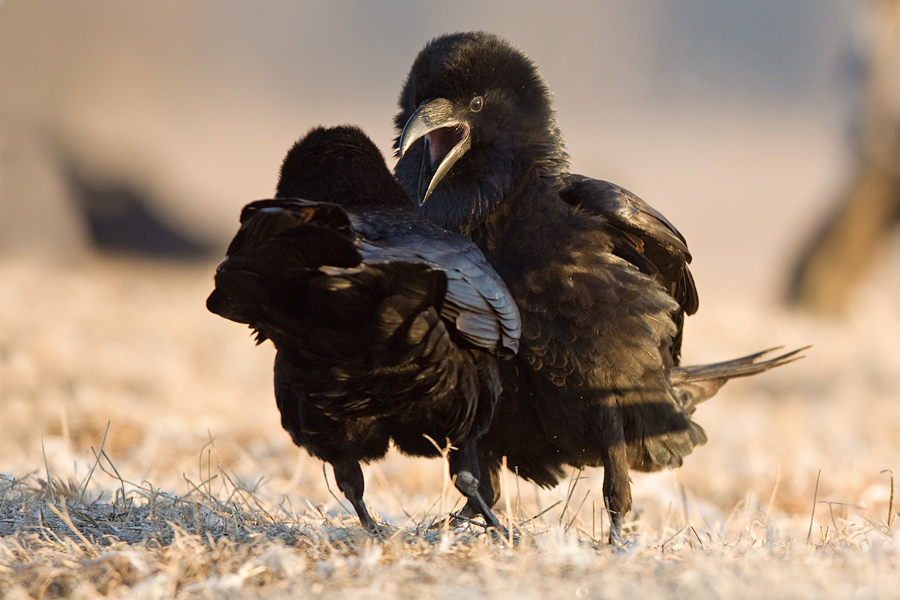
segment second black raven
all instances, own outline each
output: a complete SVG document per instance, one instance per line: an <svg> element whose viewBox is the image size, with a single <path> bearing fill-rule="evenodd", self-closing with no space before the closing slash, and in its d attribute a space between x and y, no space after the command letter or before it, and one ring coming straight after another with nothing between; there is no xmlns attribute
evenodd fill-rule
<svg viewBox="0 0 900 600"><path fill-rule="evenodd" d="M253 202L242 210L240 227L215 275L215 288L206 303L212 312L255 328L259 342L270 338L276 347L275 394L283 425L297 444L333 466L336 481L369 531L379 530L363 501L364 479L359 463L383 458L391 441L403 452L414 455L437 456L437 444L452 443L448 464L456 486L491 526L501 526L478 492L476 443L489 425L500 389L496 357L509 358L517 351L520 329L519 312L503 283L471 241L425 220L391 174L374 144L356 127L316 128L291 148L283 162L276 199Z"/></svg>
<svg viewBox="0 0 900 600"><path fill-rule="evenodd" d="M759 363L761 353L734 361L701 367L679 367L683 319L698 309L698 294L688 266L691 256L683 237L667 219L636 196L614 184L569 173L567 152L551 104L551 93L535 64L522 52L498 36L480 31L444 35L429 42L416 58L400 95L395 147L400 157L394 173L428 218L475 241L507 285L521 311L523 327L520 351L514 361L501 365L502 395L491 428L480 443L482 497L496 502L496 475L503 455L517 474L546 487L557 484L565 466L604 466L603 494L612 520L611 540L620 541L621 518L632 506L628 468L647 471L680 466L684 457L708 438L691 416L697 403L711 396L727 379L758 373L794 359L795 352Z"/></svg>

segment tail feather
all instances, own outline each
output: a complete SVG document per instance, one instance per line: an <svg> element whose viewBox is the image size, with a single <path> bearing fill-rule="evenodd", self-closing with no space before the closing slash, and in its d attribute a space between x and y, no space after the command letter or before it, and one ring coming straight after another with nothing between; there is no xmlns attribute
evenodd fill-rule
<svg viewBox="0 0 900 600"><path fill-rule="evenodd" d="M707 435L701 426L691 418L697 405L713 396L730 379L754 375L803 358L800 353L810 347L807 346L766 360L758 360L780 349L780 347L772 348L733 360L703 365L674 367L670 373L670 381L674 389L673 423L682 423L679 427L649 434L645 431L628 442L629 468L647 472L668 468L675 468L681 465L684 457L690 454L694 447L707 443Z"/></svg>
<svg viewBox="0 0 900 600"><path fill-rule="evenodd" d="M693 414L696 405L710 398L729 380L734 378L750 376L796 361L805 356L799 354L811 346L806 346L766 360L757 360L784 347L775 347L733 360L710 364L689 366L680 366L673 368L670 374L670 381L677 390L684 393L679 394L687 414Z"/></svg>

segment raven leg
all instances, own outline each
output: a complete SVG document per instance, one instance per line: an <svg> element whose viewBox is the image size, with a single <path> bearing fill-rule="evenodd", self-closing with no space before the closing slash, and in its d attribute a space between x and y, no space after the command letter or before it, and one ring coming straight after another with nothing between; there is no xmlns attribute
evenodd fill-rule
<svg viewBox="0 0 900 600"><path fill-rule="evenodd" d="M380 533L379 527L369 513L363 498L365 484L363 474L359 463L355 461L342 461L333 463L334 474L337 485L340 490L350 502L357 514L362 526L374 535Z"/></svg>
<svg viewBox="0 0 900 600"><path fill-rule="evenodd" d="M610 545L623 545L621 534L622 517L630 511L632 503L632 499L628 472L625 440L621 439L609 447L604 458L604 474L603 491L605 503L610 516L611 525L609 540Z"/></svg>
<svg viewBox="0 0 900 600"><path fill-rule="evenodd" d="M501 491L499 475L499 467L490 467L482 464L481 469L481 477L479 483L479 491L483 499L487 502L489 507L495 506L500 498Z"/></svg>
<svg viewBox="0 0 900 600"><path fill-rule="evenodd" d="M499 478L499 468L486 465L483 457L479 459L480 473L478 480L478 491L481 497L490 509L499 502L501 489ZM481 514L479 509L473 501L469 500L461 512L462 515L469 517Z"/></svg>
<svg viewBox="0 0 900 600"><path fill-rule="evenodd" d="M474 441L467 441L462 443L458 449L451 452L448 458L451 478L457 488L467 499L467 504L463 511L481 514L488 525L495 528L499 531L503 530L498 519L493 513L482 495L481 490L488 492L493 504L496 500L490 474L482 485L473 473L481 473Z"/></svg>

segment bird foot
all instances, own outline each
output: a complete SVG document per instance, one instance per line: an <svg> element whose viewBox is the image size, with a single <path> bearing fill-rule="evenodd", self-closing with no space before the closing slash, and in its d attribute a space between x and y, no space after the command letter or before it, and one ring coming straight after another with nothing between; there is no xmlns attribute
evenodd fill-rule
<svg viewBox="0 0 900 600"><path fill-rule="evenodd" d="M611 547L616 548L621 548L626 547L627 543L622 537L620 532L615 530L610 532L608 543Z"/></svg>
<svg viewBox="0 0 900 600"><path fill-rule="evenodd" d="M391 535L394 531L394 528L390 527L389 525L377 523L371 515L369 515L367 511L363 509L359 514L360 525L371 535L378 538L385 539Z"/></svg>
<svg viewBox="0 0 900 600"><path fill-rule="evenodd" d="M488 526L499 530L503 529L500 523L480 494L478 488L479 480L473 476L471 472L463 470L456 474L454 483L458 490L467 497L467 504L463 511L469 511L473 514L478 513L484 518Z"/></svg>
<svg viewBox="0 0 900 600"><path fill-rule="evenodd" d="M616 548L621 548L626 547L627 543L622 536L621 530L622 528L622 519L621 514L612 512L610 512L610 516L611 524L608 542L611 547Z"/></svg>
<svg viewBox="0 0 900 600"><path fill-rule="evenodd" d="M375 538L385 540L391 536L396 531L395 528L385 524L380 524L372 522L372 523L363 527L366 532Z"/></svg>
<svg viewBox="0 0 900 600"><path fill-rule="evenodd" d="M462 523L470 524L479 527L483 528L488 532L490 532L495 541L499 539L512 540L513 544L517 544L520 536L518 531L514 526L511 534L509 529L498 522L495 524L488 522L483 523L477 520L475 520L461 514L453 513L449 513L450 520L451 525L457 526Z"/></svg>

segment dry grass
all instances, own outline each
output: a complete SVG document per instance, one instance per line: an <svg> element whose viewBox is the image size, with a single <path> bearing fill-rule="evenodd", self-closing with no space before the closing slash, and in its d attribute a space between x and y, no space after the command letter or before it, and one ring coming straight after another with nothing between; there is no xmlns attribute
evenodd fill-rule
<svg viewBox="0 0 900 600"><path fill-rule="evenodd" d="M706 294L702 314L689 323L686 350L691 363L730 357L774 344L816 344L806 360L763 377L731 384L697 414L711 437L677 472L634 476L635 510L629 528L631 544L619 550L604 545L606 522L601 506L599 469L577 474L554 490L542 491L507 474L501 513L520 531L517 540L495 539L476 526L440 527L440 519L459 502L441 463L396 456L366 469L368 503L395 532L382 541L366 535L326 485L320 462L295 449L281 430L271 391L271 348L254 348L247 331L205 312L211 269L103 261L76 272L0 263L0 494L0 597L320 597L325 598L418 597L583 598L624 597L874 598L895 596L900 573L899 499L893 497L900 450L900 354L893 345L900 336L898 303L875 290L864 291L857 316L840 323L818 323L722 295Z"/></svg>

